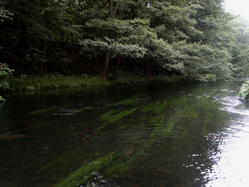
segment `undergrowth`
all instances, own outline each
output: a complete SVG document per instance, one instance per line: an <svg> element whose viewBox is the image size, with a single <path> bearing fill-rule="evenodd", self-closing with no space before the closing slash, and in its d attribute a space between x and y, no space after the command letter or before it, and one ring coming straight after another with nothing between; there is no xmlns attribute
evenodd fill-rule
<svg viewBox="0 0 249 187"><path fill-rule="evenodd" d="M156 76L151 79L146 79L145 77L133 76L121 76L114 80L109 80L99 76L93 76L85 75L86 74L78 76L74 75L70 76L58 75L35 76L33 76L23 75L19 77L13 77L8 80L8 86L6 90L5 88L5 91L9 90L10 91L31 91L48 89L61 88L85 87L96 86L107 86L113 84L126 84L139 83L151 81L156 81L175 82L180 81L183 79L181 77L177 76Z"/></svg>
<svg viewBox="0 0 249 187"><path fill-rule="evenodd" d="M50 75L46 76L42 76L44 77L38 76L22 76L19 78L13 78L9 80L10 91L11 90L40 90L44 89L61 88L85 87L94 86L98 86L103 85L105 86L110 85L110 81L104 79L98 76L87 76L89 75L73 76L53 75Z"/></svg>

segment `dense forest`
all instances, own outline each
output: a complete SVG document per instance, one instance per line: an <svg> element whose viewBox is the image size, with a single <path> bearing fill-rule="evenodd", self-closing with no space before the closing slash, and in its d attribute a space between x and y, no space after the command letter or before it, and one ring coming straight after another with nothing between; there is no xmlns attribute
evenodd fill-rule
<svg viewBox="0 0 249 187"><path fill-rule="evenodd" d="M14 70L15 76L28 75L61 74L65 75L80 74L101 75L105 77L114 76L130 73L142 76L148 76L161 74L166 75L177 74L192 80L207 81L211 80L248 77L249 71L249 28L246 21L233 16L224 10L223 0L152 0L148 1L142 0L80 0L2 0L0 4L0 66L2 70L10 68Z"/></svg>

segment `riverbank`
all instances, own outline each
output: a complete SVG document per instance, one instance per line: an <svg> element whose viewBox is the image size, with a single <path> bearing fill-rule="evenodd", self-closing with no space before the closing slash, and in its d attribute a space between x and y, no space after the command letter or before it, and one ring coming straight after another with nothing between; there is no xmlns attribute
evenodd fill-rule
<svg viewBox="0 0 249 187"><path fill-rule="evenodd" d="M26 76L14 77L10 78L9 80L5 82L5 86L3 91L32 91L48 89L69 88L81 87L100 86L107 86L113 84L127 84L147 82L152 81L156 81L175 82L183 80L182 76L175 75L167 76L154 76L149 79L141 76L137 76L133 75L129 76L122 76L114 77L107 79L99 76L79 75L81 76L74 75L70 76L58 75L36 76L30 76L24 75Z"/></svg>

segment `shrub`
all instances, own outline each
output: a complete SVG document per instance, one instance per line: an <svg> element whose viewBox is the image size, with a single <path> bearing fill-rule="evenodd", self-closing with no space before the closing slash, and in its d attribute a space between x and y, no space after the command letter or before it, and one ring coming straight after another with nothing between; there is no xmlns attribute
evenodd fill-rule
<svg viewBox="0 0 249 187"><path fill-rule="evenodd" d="M249 99L249 80L248 80L244 82L240 88L239 94L239 98L240 97L247 100Z"/></svg>
<svg viewBox="0 0 249 187"><path fill-rule="evenodd" d="M0 91L6 90L9 89L8 79L13 75L14 70L9 68L7 64L3 63L0 62Z"/></svg>

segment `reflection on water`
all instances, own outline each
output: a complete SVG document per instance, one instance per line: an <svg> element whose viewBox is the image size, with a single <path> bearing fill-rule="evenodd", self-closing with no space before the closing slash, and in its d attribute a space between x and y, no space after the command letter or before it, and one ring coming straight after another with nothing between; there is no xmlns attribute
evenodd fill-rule
<svg viewBox="0 0 249 187"><path fill-rule="evenodd" d="M218 187L234 186L247 187L249 183L248 171L249 165L248 161L249 155L247 148L249 141L249 110L248 103L244 102L233 96L223 97L223 110L224 110L230 113L235 116L229 122L229 126L226 131L226 135L224 138L223 143L219 145L220 150L221 150L219 162L212 167L213 172L206 174L211 180L207 186L220 186Z"/></svg>
<svg viewBox="0 0 249 187"><path fill-rule="evenodd" d="M248 105L236 97L240 84L233 82L222 82L205 84L189 83L162 83L127 85L96 89L82 90L66 90L43 92L35 94L26 93L9 95L5 104L0 107L0 150L0 186L149 186L236 186L242 186L249 183L246 174L248 154L246 150L246 145L249 138L249 109Z"/></svg>

